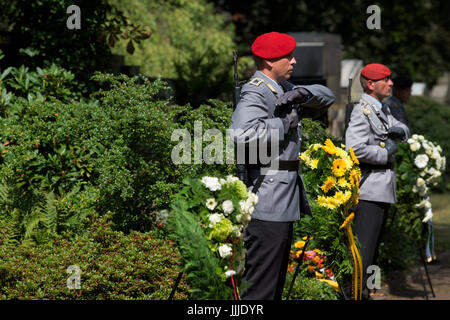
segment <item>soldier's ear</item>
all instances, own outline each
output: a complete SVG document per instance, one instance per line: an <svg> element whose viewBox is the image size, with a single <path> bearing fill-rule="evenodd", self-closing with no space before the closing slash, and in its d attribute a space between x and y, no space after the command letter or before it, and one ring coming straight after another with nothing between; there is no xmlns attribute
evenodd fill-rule
<svg viewBox="0 0 450 320"><path fill-rule="evenodd" d="M375 89L375 81L369 80L367 82L367 87L369 90L374 91Z"/></svg>
<svg viewBox="0 0 450 320"><path fill-rule="evenodd" d="M271 70L273 68L274 60L268 59L264 59L264 63L267 69Z"/></svg>

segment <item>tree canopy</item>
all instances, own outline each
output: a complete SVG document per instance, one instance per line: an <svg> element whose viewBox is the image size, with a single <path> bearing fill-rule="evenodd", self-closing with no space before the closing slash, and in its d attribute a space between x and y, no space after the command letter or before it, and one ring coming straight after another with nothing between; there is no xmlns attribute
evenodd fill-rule
<svg viewBox="0 0 450 320"><path fill-rule="evenodd" d="M395 74L410 74L414 81L422 81L431 86L444 71L450 69L450 38L448 13L450 9L450 2L437 0L401 0L393 1L381 0L377 1L357 0L353 1L337 0L312 1L304 0L295 1L285 0L255 0L251 2L234 0L211 0L218 10L227 15L236 28L236 40L240 47L240 52L250 54L249 47L253 40L260 34L271 31L288 32L323 32L336 33L342 36L344 58L362 59L364 63L379 62L388 65ZM375 3L381 10L381 29L370 30L366 23L372 13L367 13L367 8Z"/></svg>

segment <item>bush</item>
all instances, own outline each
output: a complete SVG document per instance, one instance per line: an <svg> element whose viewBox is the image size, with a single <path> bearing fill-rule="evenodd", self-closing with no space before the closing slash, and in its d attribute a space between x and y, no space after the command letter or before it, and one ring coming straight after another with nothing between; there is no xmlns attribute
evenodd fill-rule
<svg viewBox="0 0 450 320"><path fill-rule="evenodd" d="M47 245L39 246L30 244L18 246L10 243L11 227L6 221L0 219L0 299L50 299L54 300L75 299L167 299L177 277L179 256L171 241L157 239L154 232L141 233L133 232L128 235L112 230L110 218L106 215L101 218L95 216L91 218L87 237L78 237L71 241L59 236ZM65 270L72 265L77 265L81 270L81 289L71 289L67 288L67 280L71 275ZM183 278L175 295L175 299L187 299L189 290Z"/></svg>
<svg viewBox="0 0 450 320"><path fill-rule="evenodd" d="M192 136L194 120L202 120L202 135L208 128L218 128L224 137L231 114L230 105L217 101L211 101L195 110L188 105L183 107L169 104L168 100L162 100L157 94L167 86L161 81L151 81L134 78L97 74L94 79L104 88L94 95L99 100L62 102L52 91L43 99L26 99L21 96L12 95L4 117L0 117L1 128L0 133L0 177L12 188L9 192L23 195L16 198L19 203L30 203L34 192L54 192L57 197L64 198L75 189L82 193L88 187L93 207L101 212L113 211L116 226L122 230L136 229L147 230L154 222L156 212L168 206L183 177L201 172L230 173L234 165L176 164L171 160L171 152L176 142L171 140L171 134L176 129L185 129ZM44 92L42 87L34 86L36 96ZM24 97L30 93L31 86L28 91L20 92ZM75 203L67 203L68 207L76 207ZM64 71L56 70L56 74L63 75ZM203 146L207 145L208 141L203 141ZM25 77L31 76L26 72Z"/></svg>
<svg viewBox="0 0 450 320"><path fill-rule="evenodd" d="M340 294L335 291L329 284L320 281L314 278L310 278L300 275L296 280L292 289L289 299L292 300L338 300L341 298ZM288 273L286 279L283 295L286 297L293 277L293 273Z"/></svg>

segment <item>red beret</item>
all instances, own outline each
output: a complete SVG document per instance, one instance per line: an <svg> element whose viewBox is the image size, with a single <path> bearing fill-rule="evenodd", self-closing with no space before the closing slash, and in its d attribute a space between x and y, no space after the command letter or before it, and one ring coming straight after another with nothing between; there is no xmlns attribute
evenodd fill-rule
<svg viewBox="0 0 450 320"><path fill-rule="evenodd" d="M361 75L366 78L374 81L383 79L391 75L391 73L390 69L386 66L382 64L374 63L365 66L361 71Z"/></svg>
<svg viewBox="0 0 450 320"><path fill-rule="evenodd" d="M296 41L291 35L275 32L271 32L260 35L256 38L251 47L253 54L264 59L273 59L285 56L292 52L296 46Z"/></svg>

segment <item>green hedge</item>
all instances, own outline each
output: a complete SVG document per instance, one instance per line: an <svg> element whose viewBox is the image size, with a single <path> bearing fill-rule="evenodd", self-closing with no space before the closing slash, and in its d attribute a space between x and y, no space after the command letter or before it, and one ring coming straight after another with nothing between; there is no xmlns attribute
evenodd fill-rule
<svg viewBox="0 0 450 320"><path fill-rule="evenodd" d="M179 268L178 262L180 258L177 250L171 241L159 239L154 232L132 232L127 235L113 230L107 214L101 218L92 217L87 238L78 237L71 241L59 236L46 245L21 244L10 243L11 227L6 221L0 221L0 299L49 299L53 300L76 299L167 299L176 280ZM68 289L67 279L72 275L65 270L72 265L76 265L81 269L80 280L81 289ZM174 299L189 299L188 287L183 277Z"/></svg>
<svg viewBox="0 0 450 320"><path fill-rule="evenodd" d="M99 74L93 78L103 88L88 101L72 101L70 91L63 91L66 102L60 101L37 80L30 88L32 95L27 98L27 91L16 89L11 85L19 83L12 77L18 70L12 69L10 78L6 78L4 84L10 98L5 106L6 111L0 119L0 179L9 186L4 199L17 199L15 203L0 203L0 215L11 215L14 208L19 208L22 216L30 216L39 198L45 198L45 193L54 192L57 201L64 199L74 199L56 213L61 217L72 217L77 214L72 208L79 206L79 200L70 195L76 193L85 193L82 198L91 200L91 208L101 212L111 211L117 228L126 231L131 229L144 231L149 229L155 222L159 210L168 206L183 177L201 172L232 172L233 165L175 165L171 158L172 148L179 142L171 141L171 134L176 129L186 129L193 137L193 121L202 120L203 132L209 128L218 128L223 134L228 127L227 121L232 113L230 104L212 100L196 109L188 105L184 106L171 105L167 100L160 98L159 92L167 87L159 80L152 82L143 79ZM51 81L58 82L58 78L67 79L67 75L62 71L54 70L55 78ZM24 71L24 78L35 78L39 76ZM71 83L62 82L62 88Z"/></svg>

